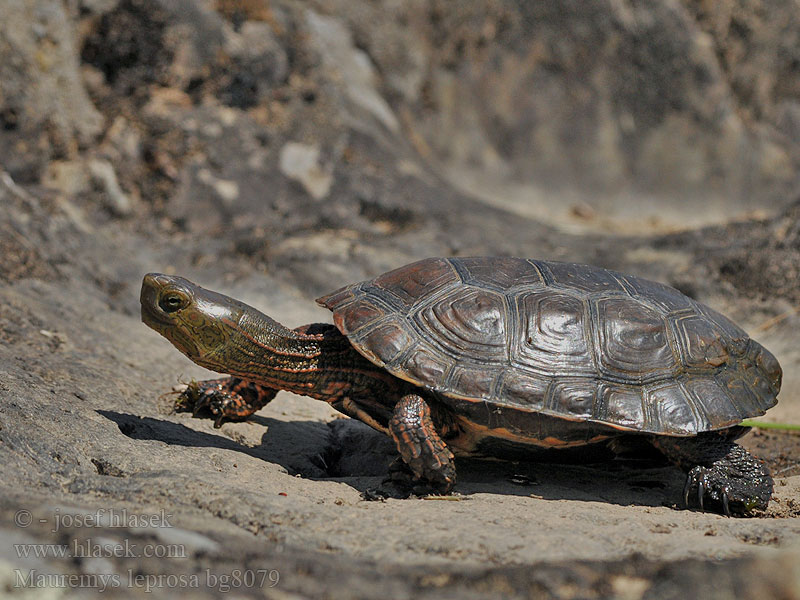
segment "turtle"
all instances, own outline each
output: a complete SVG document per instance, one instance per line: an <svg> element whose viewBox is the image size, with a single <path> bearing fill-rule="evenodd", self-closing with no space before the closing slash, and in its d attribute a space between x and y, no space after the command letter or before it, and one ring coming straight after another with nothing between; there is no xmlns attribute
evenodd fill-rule
<svg viewBox="0 0 800 600"><path fill-rule="evenodd" d="M783 372L776 358L724 315L666 285L591 265L508 257L427 258L332 292L316 301L333 312L333 324L314 323L291 330L242 302L198 286L181 277L152 273L145 275L141 291L141 319L197 364L230 377L193 383L180 397L177 406L213 417L217 428L226 420L244 420L284 390L315 398L393 438L399 454L399 473L405 470L413 489L446 495L456 483L455 457L512 459L563 456L579 451L579 461L636 447L654 449L687 473L683 496L685 506L732 515L749 515L767 508L774 484L767 466L734 441L749 429L740 423L776 405Z"/></svg>

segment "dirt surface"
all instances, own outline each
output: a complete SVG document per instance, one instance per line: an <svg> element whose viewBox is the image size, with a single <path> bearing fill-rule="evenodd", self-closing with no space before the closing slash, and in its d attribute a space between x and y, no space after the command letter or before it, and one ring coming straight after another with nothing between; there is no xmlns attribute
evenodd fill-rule
<svg viewBox="0 0 800 600"><path fill-rule="evenodd" d="M777 356L785 372L779 403L763 420L800 425L799 242L796 155L792 28L775 30L740 5L726 30L722 13L654 1L626 13L627 2L592 5L597 31L584 28L585 15L562 12L521 13L512 3L487 3L484 11L449 12L435 1L394 20L370 4L200 1L12 1L1 26L12 32L0 53L24 55L0 86L0 482L0 596L88 596L101 587L111 597L225 596L283 598L677 598L800 598L800 433L758 429L741 442L766 461L776 478L775 494L766 513L742 520L682 508L683 473L652 458L575 465L458 461L459 482L452 497L367 500L396 454L389 439L317 401L283 393L248 421L214 429L210 421L173 411L173 385L210 376L139 321L138 294L143 273L176 273L254 305L289 327L331 319L313 298L347 284L427 256L508 255L592 263L667 283L732 317ZM671 96L639 101L624 81L673 80ZM58 77L83 90L79 107L50 92ZM555 183L531 191L532 183L580 171L577 188ZM522 68L537 98L516 91L510 73ZM542 41L528 53L527 22L534 18ZM488 108L479 99L494 89L507 99ZM605 50L601 57L585 51L590 37ZM592 118L575 119L588 105L599 107ZM708 112L711 92L725 110ZM706 186L714 202L693 200ZM702 152L680 155L695 139ZM746 180L744 159L758 162ZM40 105L31 89L50 96Z"/></svg>
<svg viewBox="0 0 800 600"><path fill-rule="evenodd" d="M457 495L451 498L365 501L362 493L379 486L395 453L389 441L366 426L342 417L320 402L283 393L247 423L229 423L216 431L210 421L172 410L171 386L207 375L139 321L136 291L143 270L176 270L239 297L291 326L327 318L308 294L277 276L244 266L234 279L190 264L183 245L149 239L111 222L85 236L56 203L5 187L11 224L20 249L4 253L4 272L10 281L2 290L2 466L5 498L6 580L11 591L20 572L114 575L109 586L118 595L136 594L149 586L166 595L193 586L196 580L175 580L177 574L202 576L201 593L219 593L215 578L244 570L252 580L265 567L280 573L280 582L267 595L290 591L309 596L375 597L374 577L397 597L461 593L478 597L485 593L550 597L606 597L610 590L670 594L667 581L683 590L678 572L696 573L697 585L731 559L728 584L718 586L719 597L740 583L741 573L759 574L756 565L790 561L800 538L800 481L797 434L757 431L743 442L767 461L776 476L775 496L766 515L749 519L733 519L681 509L682 473L668 465L623 460L593 466L460 462ZM185 553L187 557L156 561L99 557L23 560L13 555L20 544L49 543L92 547L100 540L113 546L126 543ZM168 528L20 527L12 524L21 509L53 526L59 517L126 510L139 515L171 514ZM757 585L795 586L791 569L769 579ZM790 388L785 416L797 409ZM244 595L258 591L239 584ZM143 577L131 579L130 567ZM37 244L25 252L27 239Z"/></svg>

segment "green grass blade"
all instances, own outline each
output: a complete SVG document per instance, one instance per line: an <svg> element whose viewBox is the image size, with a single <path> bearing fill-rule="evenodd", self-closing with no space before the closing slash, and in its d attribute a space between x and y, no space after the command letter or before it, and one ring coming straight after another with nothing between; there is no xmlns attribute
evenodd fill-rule
<svg viewBox="0 0 800 600"><path fill-rule="evenodd" d="M766 429L771 429L793 431L800 431L800 424L781 423L777 423L758 421L748 419L741 422L741 424L745 426Z"/></svg>

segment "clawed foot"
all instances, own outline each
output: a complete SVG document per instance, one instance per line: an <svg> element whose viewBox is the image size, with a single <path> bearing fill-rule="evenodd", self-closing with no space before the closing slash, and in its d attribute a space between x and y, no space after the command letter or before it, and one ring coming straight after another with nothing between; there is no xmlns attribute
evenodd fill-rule
<svg viewBox="0 0 800 600"><path fill-rule="evenodd" d="M764 482L751 479L735 479L717 469L700 466L696 466L689 471L684 489L684 503L688 508L694 501L701 511L710 510L730 516L746 515L755 509L762 510L766 509L772 489L770 480L768 485Z"/></svg>
<svg viewBox="0 0 800 600"><path fill-rule="evenodd" d="M402 459L398 457L390 464L388 477L382 481L380 486L376 488L371 488L362 493L362 499L370 501L382 501L388 498L399 499L407 499L413 496L421 497L446 494L450 489L451 485L444 486L425 481L416 476Z"/></svg>
<svg viewBox="0 0 800 600"><path fill-rule="evenodd" d="M684 503L687 508L690 506L690 499L693 495L692 492L695 491L694 496L701 511L705 511L705 504L707 504L706 495L711 502L717 503L721 502L723 511L726 516L731 516L730 505L730 488L726 485L715 487L711 479L711 474L710 470L704 467L698 466L691 470L687 476L686 482L684 488Z"/></svg>
<svg viewBox="0 0 800 600"><path fill-rule="evenodd" d="M687 471L687 479L684 488L684 502L687 507L696 504L703 511L709 510L727 515L746 516L754 511L762 511L766 509L773 491L773 481L768 468L744 448L730 441L741 432L736 427L729 430L706 432L693 437L655 436L651 442L677 465Z"/></svg>
<svg viewBox="0 0 800 600"><path fill-rule="evenodd" d="M390 467L390 478L394 483L410 487L416 495L446 494L456 483L456 471L453 454L440 436L433 421L430 407L422 397L416 394L407 394L395 406L393 417L389 421L389 432L397 446L400 456Z"/></svg>
<svg viewBox="0 0 800 600"><path fill-rule="evenodd" d="M452 481L443 479L436 481L426 480L421 478L414 474L410 467L399 456L389 465L389 475L383 483L392 485L400 490L400 494L405 494L405 498L413 494L417 496L440 495L448 493L452 487Z"/></svg>
<svg viewBox="0 0 800 600"><path fill-rule="evenodd" d="M410 489L396 485L388 479L382 482L380 486L373 488L369 488L361 493L361 499L368 501L379 501L383 502L387 499L395 499L402 500L410 498L414 495Z"/></svg>
<svg viewBox="0 0 800 600"><path fill-rule="evenodd" d="M241 421L246 419L274 397L276 391L256 384L233 378L226 378L199 382L193 381L181 392L175 402L175 409L180 412L191 412L196 417L201 417L206 414L214 418L214 427L219 428L226 421Z"/></svg>

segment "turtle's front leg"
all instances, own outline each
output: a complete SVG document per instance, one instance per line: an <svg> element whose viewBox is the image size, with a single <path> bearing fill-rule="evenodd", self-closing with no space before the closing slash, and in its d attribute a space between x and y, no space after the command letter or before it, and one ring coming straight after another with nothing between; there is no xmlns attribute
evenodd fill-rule
<svg viewBox="0 0 800 600"><path fill-rule="evenodd" d="M439 492L446 493L452 488L456 480L456 473L453 454L448 448L436 430L431 415L430 407L422 397L416 394L408 394L399 401L388 424L390 434L396 444L402 459L411 470L415 477Z"/></svg>
<svg viewBox="0 0 800 600"><path fill-rule="evenodd" d="M211 417L215 419L214 427L219 428L225 420L236 421L244 420L264 406L274 398L278 390L235 377L224 378L190 383L186 390L181 393L176 401L175 406L178 411L191 411L195 417L204 412L210 413Z"/></svg>
<svg viewBox="0 0 800 600"><path fill-rule="evenodd" d="M727 515L746 515L754 509L765 510L773 492L773 481L768 469L763 463L742 447L732 442L725 432L707 432L691 438L655 436L652 443L667 457L688 473L684 491L684 501L687 506L693 501L703 510L709 508Z"/></svg>

